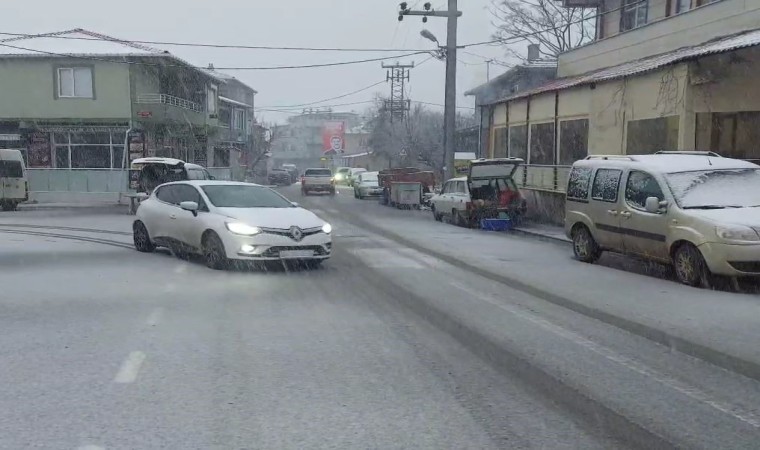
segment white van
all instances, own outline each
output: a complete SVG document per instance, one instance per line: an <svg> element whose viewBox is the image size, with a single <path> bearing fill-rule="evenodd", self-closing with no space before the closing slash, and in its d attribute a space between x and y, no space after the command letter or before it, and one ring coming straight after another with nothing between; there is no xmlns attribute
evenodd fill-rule
<svg viewBox="0 0 760 450"><path fill-rule="evenodd" d="M603 251L612 251L672 264L679 280L686 285L709 287L712 274L734 277L760 276L760 166L746 161L722 157L712 152L659 152L653 155L611 156L590 156L574 164L570 173L566 194L565 231L572 240L576 258L585 262L594 262Z"/></svg>
<svg viewBox="0 0 760 450"><path fill-rule="evenodd" d="M11 149L0 149L0 206L3 211L14 211L20 202L28 200L28 183L25 165L22 154L19 150Z"/></svg>

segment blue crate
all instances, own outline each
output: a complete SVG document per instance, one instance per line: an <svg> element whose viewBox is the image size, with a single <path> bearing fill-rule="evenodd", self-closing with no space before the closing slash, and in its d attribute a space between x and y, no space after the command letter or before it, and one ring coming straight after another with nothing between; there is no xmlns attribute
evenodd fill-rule
<svg viewBox="0 0 760 450"><path fill-rule="evenodd" d="M513 225L511 219L482 219L480 225L481 229L489 231L507 231L512 229Z"/></svg>

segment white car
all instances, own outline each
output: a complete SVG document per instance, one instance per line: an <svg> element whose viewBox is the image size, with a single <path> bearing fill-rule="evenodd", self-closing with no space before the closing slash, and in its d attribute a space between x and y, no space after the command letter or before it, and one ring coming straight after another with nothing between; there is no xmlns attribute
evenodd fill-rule
<svg viewBox="0 0 760 450"><path fill-rule="evenodd" d="M331 256L331 225L309 211L300 207L268 187L239 182L197 180L168 183L157 187L150 197L140 203L133 226L134 245L139 252L152 252L157 246L170 248L177 254L196 253L204 256L207 266L214 269L225 269L231 260L259 261L298 260L314 267Z"/></svg>
<svg viewBox="0 0 760 450"><path fill-rule="evenodd" d="M383 191L379 185L378 176L378 172L363 172L359 173L354 183L354 194L355 198L362 199L369 196L381 196Z"/></svg>

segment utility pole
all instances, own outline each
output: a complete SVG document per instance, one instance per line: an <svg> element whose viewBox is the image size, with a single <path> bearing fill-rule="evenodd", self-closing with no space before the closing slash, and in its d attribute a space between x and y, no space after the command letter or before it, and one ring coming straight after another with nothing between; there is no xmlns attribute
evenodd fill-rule
<svg viewBox="0 0 760 450"><path fill-rule="evenodd" d="M426 2L421 11L410 10L407 6L407 2L401 2L398 19L402 21L405 16L422 16L422 23L427 22L428 17L447 17L446 66L446 77L444 109L444 174L445 180L454 176L455 129L456 123L456 88L457 20L462 14L457 8L457 0L448 0L448 11L436 11L431 8L430 2Z"/></svg>
<svg viewBox="0 0 760 450"><path fill-rule="evenodd" d="M391 91L390 98L384 102L385 109L389 111L391 122L398 118L401 122L405 121L410 109L410 99L405 99L405 82L410 80L410 69L414 67L414 63L408 64L401 64L397 62L394 64L388 64L382 63L381 67L386 69L386 81L390 81L391 85Z"/></svg>
<svg viewBox="0 0 760 450"><path fill-rule="evenodd" d="M485 61L487 68L487 82L491 81L490 80L490 64L495 61L492 59L490 59Z"/></svg>

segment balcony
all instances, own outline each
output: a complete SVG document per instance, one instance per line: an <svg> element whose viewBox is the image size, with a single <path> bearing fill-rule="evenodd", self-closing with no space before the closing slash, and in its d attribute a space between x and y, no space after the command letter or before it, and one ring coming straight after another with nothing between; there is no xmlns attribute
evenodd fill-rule
<svg viewBox="0 0 760 450"><path fill-rule="evenodd" d="M136 99L134 106L134 114L136 120L146 122L154 122L173 121L185 123L191 122L194 125L205 125L207 120L203 105L189 100L167 94L151 93L147 94L139 94Z"/></svg>
<svg viewBox="0 0 760 450"><path fill-rule="evenodd" d="M203 112L203 108L200 104L184 99L166 94L139 94L137 100L137 104L163 104L189 110L194 112L201 113Z"/></svg>
<svg viewBox="0 0 760 450"><path fill-rule="evenodd" d="M703 43L712 39L758 28L760 21L760 0L723 0L701 6L680 14L651 22L634 29L617 34L566 52L559 56L558 77L572 76L607 67ZM613 22L619 18L619 14L611 17Z"/></svg>

